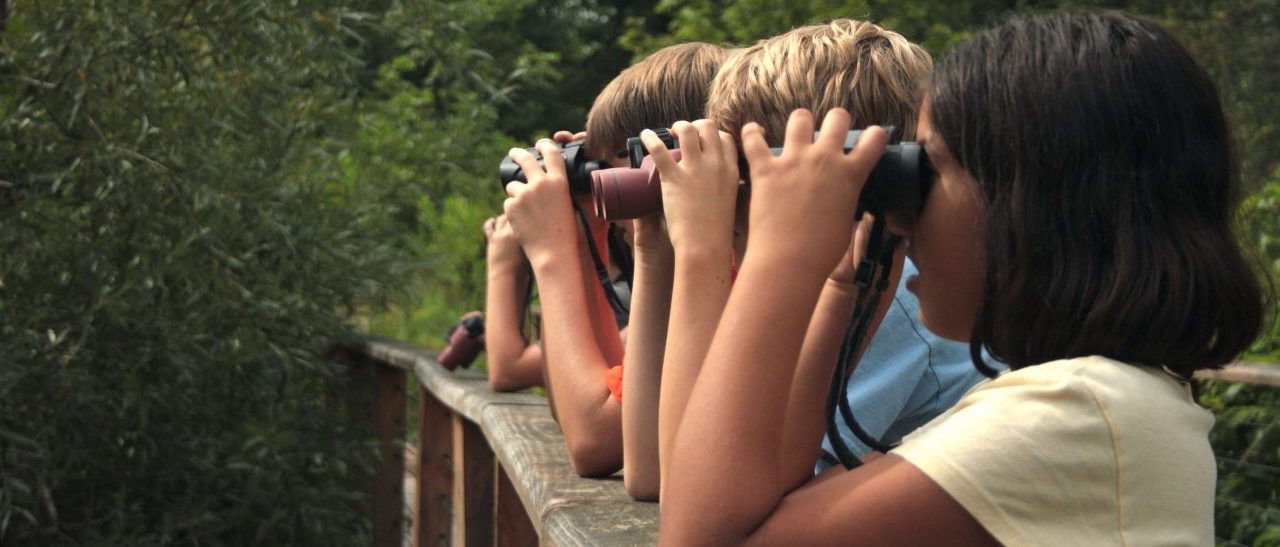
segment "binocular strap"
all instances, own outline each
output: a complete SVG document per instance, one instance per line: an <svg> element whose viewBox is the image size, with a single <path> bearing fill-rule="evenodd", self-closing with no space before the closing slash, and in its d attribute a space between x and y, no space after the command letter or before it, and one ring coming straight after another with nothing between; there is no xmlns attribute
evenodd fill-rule
<svg viewBox="0 0 1280 547"><path fill-rule="evenodd" d="M847 327L829 388L826 410L826 430L837 458L848 470L861 465L861 461L851 450L841 434L837 424L837 414L861 442L875 450L883 452L889 451L892 447L867 433L857 422L846 396L848 384L860 358L858 351L864 342L876 309L887 287L892 271L894 251L900 238L894 235L885 233L885 223L882 216L876 216L869 239L867 251L857 267L855 278L858 289L855 308Z"/></svg>
<svg viewBox="0 0 1280 547"><path fill-rule="evenodd" d="M588 243L587 247L592 258L598 279L608 301L616 314L629 314L629 307L622 303L614 288L607 269L594 244L593 235L585 214L575 201L572 206L586 235Z"/></svg>

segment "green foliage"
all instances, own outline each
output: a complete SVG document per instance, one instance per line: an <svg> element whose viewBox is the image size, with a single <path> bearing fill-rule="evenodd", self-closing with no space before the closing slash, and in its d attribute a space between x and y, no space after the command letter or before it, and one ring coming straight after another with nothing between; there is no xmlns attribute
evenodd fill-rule
<svg viewBox="0 0 1280 547"><path fill-rule="evenodd" d="M1207 381L1202 383L1200 398L1202 404L1213 410L1218 419L1210 437L1217 457L1219 476L1215 528L1221 542L1262 546L1280 546L1280 421L1275 418L1280 412L1280 388Z"/></svg>
<svg viewBox="0 0 1280 547"><path fill-rule="evenodd" d="M1280 321L1277 317L1276 294L1276 283L1280 283L1280 169L1277 169L1271 180L1256 193L1247 199L1242 209L1241 225L1244 239L1253 245L1245 248L1256 258L1265 277L1269 277L1270 283L1263 286L1270 290L1271 312L1261 337L1251 349L1248 359L1267 362L1280 362Z"/></svg>
<svg viewBox="0 0 1280 547"><path fill-rule="evenodd" d="M483 219L501 210L495 165L507 149L557 129L582 127L594 95L635 56L681 40L744 43L835 16L877 19L938 54L1011 10L1123 6L1158 18L1183 37L1215 76L1242 142L1246 181L1263 190L1247 201L1241 234L1280 278L1280 134L1277 121L1277 0L1040 2L1025 0L776 1L456 0L297 0L293 2L158 0L128 3L0 2L0 267L0 544L365 544L370 530L364 512L373 446L357 423L368 416L341 370L323 356L328 342L352 334L352 325L437 347L457 316L484 303ZM1274 415L1274 395L1227 389L1213 395L1222 420L1214 440L1238 460L1274 467L1275 432L1258 426ZM1274 508L1274 475L1268 495L1246 467L1224 468L1226 502L1220 505L1220 529L1238 540L1276 544ZM1262 358L1280 357L1280 333L1275 326L1254 350Z"/></svg>
<svg viewBox="0 0 1280 547"><path fill-rule="evenodd" d="M482 170L488 172L502 145L494 131L474 131L494 122L486 85L496 72L462 50L442 47L466 29L424 43L425 28L406 28L403 8L330 0L298 1L288 6L248 1L215 3L170 0L144 3L24 3L9 11L0 48L0 246L0 441L0 544L365 544L370 528L363 510L373 453L366 431L350 425L370 418L347 390L343 371L323 356L328 343L351 332L347 317L404 298L432 266L423 262L433 223L420 221L419 199L429 191L438 205ZM436 70L417 89L388 89L373 64L427 50L437 55L416 62Z"/></svg>

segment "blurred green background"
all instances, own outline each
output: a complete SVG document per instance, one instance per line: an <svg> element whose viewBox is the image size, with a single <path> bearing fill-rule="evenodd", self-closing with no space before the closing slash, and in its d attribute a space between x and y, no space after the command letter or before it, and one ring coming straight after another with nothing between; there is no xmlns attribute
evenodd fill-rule
<svg viewBox="0 0 1280 547"><path fill-rule="evenodd" d="M1155 18L1180 35L1217 80L1240 145L1249 197L1240 215L1241 240L1275 279L1280 277L1280 35L1280 0L1064 2L903 0L858 2L521 0L419 1L294 0L287 2L181 0L0 2L0 466L0 545L358 545L368 543L370 524L360 511L374 448L366 432L349 427L359 409L346 397L342 370L324 357L329 344L367 331L438 348L458 314L483 306L483 219L500 210L496 164L507 148L559 129L580 129L595 93L631 61L666 44L690 40L746 44L800 25L837 17L873 19L926 46L935 55L1011 12L1118 7ZM1214 437L1221 468L1218 533L1224 543L1280 545L1280 433L1276 390L1206 383L1204 400L1221 415ZM1280 329L1273 319L1248 360L1280 362Z"/></svg>

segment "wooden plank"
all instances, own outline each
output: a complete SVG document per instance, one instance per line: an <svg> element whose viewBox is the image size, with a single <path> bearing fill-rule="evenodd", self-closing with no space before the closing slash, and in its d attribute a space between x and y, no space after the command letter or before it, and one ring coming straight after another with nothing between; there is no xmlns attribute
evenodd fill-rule
<svg viewBox="0 0 1280 547"><path fill-rule="evenodd" d="M494 497L495 459L487 441L478 426L455 413L453 430L455 455L454 464L454 482L453 499L455 503L453 530L454 543L470 546L492 546L494 541Z"/></svg>
<svg viewBox="0 0 1280 547"><path fill-rule="evenodd" d="M595 503L585 499L573 504L554 507L549 515L544 518L542 538L543 544L548 547L591 547L605 545L613 547L640 546L652 546L657 544L658 534L658 504L645 502L615 502Z"/></svg>
<svg viewBox="0 0 1280 547"><path fill-rule="evenodd" d="M440 472L432 478L429 449L419 447L422 500L417 505L414 536L419 546L490 544L478 529L484 503L473 500L476 469L488 466L493 490L489 538L496 545L588 546L593 545L651 545L656 542L658 513L657 504L633 502L627 495L619 475L603 479L582 479L573 472L559 427L551 418L545 399L534 395L496 393L489 389L483 375L472 370L446 371L434 362L434 355L411 346L370 343L370 354L412 365L422 386L424 401L430 401L449 414L448 441L436 440L432 444L453 446L447 480ZM424 402L421 441L432 438L428 406ZM426 532L434 519L445 519L452 529L448 533ZM492 452L471 450L486 443ZM438 492L441 483L449 489L448 496Z"/></svg>
<svg viewBox="0 0 1280 547"><path fill-rule="evenodd" d="M495 465L495 497L494 546L499 547L536 547L538 543L537 533L510 479L501 465Z"/></svg>
<svg viewBox="0 0 1280 547"><path fill-rule="evenodd" d="M374 430L380 452L379 462L375 468L373 504L373 544L377 547L397 547L403 542L403 478L404 474L403 447L405 432L405 370L380 365L374 367L376 402Z"/></svg>
<svg viewBox="0 0 1280 547"><path fill-rule="evenodd" d="M424 388L420 388L419 405L418 483L413 535L414 545L418 547L446 547L452 544L451 525L453 509L452 491L453 487L453 412Z"/></svg>

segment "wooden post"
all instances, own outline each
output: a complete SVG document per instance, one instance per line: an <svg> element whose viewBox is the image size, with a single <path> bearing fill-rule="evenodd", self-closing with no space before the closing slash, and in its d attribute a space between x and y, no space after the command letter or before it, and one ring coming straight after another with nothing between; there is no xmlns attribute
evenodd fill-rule
<svg viewBox="0 0 1280 547"><path fill-rule="evenodd" d="M451 523L454 503L452 499L454 470L453 433L453 412L425 388L420 388L420 422L418 453L419 457L418 484L413 538L415 547L448 546L452 544Z"/></svg>
<svg viewBox="0 0 1280 547"><path fill-rule="evenodd" d="M453 535L455 543L470 546L493 546L494 516L494 456L486 438L478 426L461 416L455 415L453 429L455 454L453 499L455 504Z"/></svg>
<svg viewBox="0 0 1280 547"><path fill-rule="evenodd" d="M375 470L373 504L373 544L377 547L396 547L403 542L404 473L403 450L405 431L405 372L400 369L382 365L374 365L376 403L374 430L380 451L380 459Z"/></svg>
<svg viewBox="0 0 1280 547"><path fill-rule="evenodd" d="M494 546L499 547L536 547L538 543L537 533L514 487L505 471L499 463L495 465L496 482L494 532Z"/></svg>

